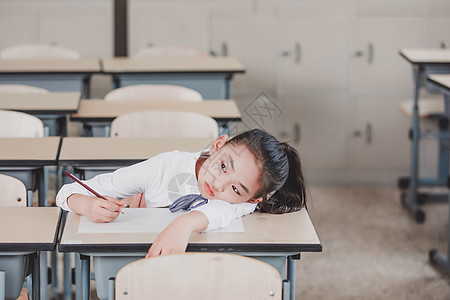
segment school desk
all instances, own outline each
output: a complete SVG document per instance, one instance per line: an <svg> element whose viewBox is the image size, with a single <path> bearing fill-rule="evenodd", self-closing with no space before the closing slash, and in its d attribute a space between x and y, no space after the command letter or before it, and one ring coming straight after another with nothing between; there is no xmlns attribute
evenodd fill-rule
<svg viewBox="0 0 450 300"><path fill-rule="evenodd" d="M54 92L74 91L78 92L82 92L85 97L90 97L90 79L92 74L101 72L101 68L99 59L91 58L81 58L79 59L26 59L0 60L0 84L23 84L35 86L47 89Z"/></svg>
<svg viewBox="0 0 450 300"><path fill-rule="evenodd" d="M201 93L204 99L229 99L231 96L231 82L232 78L235 73L245 73L243 65L235 58L231 57L196 57L186 58L111 58L102 60L103 68L104 73L113 75L113 88L124 86L139 84L170 84L183 86L194 89Z"/></svg>
<svg viewBox="0 0 450 300"><path fill-rule="evenodd" d="M409 193L402 192L401 199L403 205L414 217L417 222L423 222L425 219L425 215L418 205L418 190L419 186L444 186L448 173L448 165L449 161L447 151L440 151L439 160L439 173L437 178L433 179L429 179L419 180L418 168L419 162L419 138L423 136L419 129L419 99L420 89L422 85L423 77L431 73L450 73L450 50L440 49L400 49L399 54L409 62L413 66L414 88L414 99L412 122L412 137L411 160L411 169L409 179L401 178L399 181L399 187L409 187Z"/></svg>
<svg viewBox="0 0 450 300"><path fill-rule="evenodd" d="M92 127L92 135L97 137L102 136L109 136L110 132L110 123L118 116L127 113L148 110L168 110L194 112L206 115L212 117L217 121L222 132L227 130L229 122L241 120L241 114L234 100L205 100L198 102L176 101L126 101L122 102L118 101L110 101L89 99L91 100L81 100L79 108L77 113L71 115L70 119L73 121L79 121L83 123L85 128L88 125Z"/></svg>
<svg viewBox="0 0 450 300"><path fill-rule="evenodd" d="M430 83L440 90L444 95L445 107L445 111L446 115L450 118L450 75L428 75L428 82ZM450 203L448 207L449 212L448 231L447 256L444 255L436 250L433 249L429 251L429 257L431 262L437 265L448 273L450 273L450 261L449 263L450 255ZM439 138L445 138L446 144L447 146L450 139L450 135L447 134L447 136L442 136ZM450 151L447 147L447 151ZM449 182L446 184L449 185Z"/></svg>
<svg viewBox="0 0 450 300"><path fill-rule="evenodd" d="M81 93L77 92L52 92L45 94L30 94L16 93L0 94L0 109L17 111L35 115L43 121L46 128L46 136L52 136L61 134L65 135L66 131L66 115L77 113L80 100ZM60 131L56 129L60 127Z"/></svg>
<svg viewBox="0 0 450 300"><path fill-rule="evenodd" d="M42 260L45 255L40 256L40 251L55 251L62 212L61 208L51 207L1 207L0 212L0 271L0 275L7 275L5 276L0 276L0 291L6 291L6 297L11 294L21 290L22 284L26 274L27 267L31 264L32 270L32 293L33 299L48 299L47 294L47 272L46 259Z"/></svg>
<svg viewBox="0 0 450 300"><path fill-rule="evenodd" d="M192 233L187 249L190 252L229 252L257 258L273 265L284 278L284 270L287 260L287 276L284 288L290 295L290 300L295 298L295 259L299 259L300 252L322 252L322 246L307 211L303 209L298 212L279 215L260 213L254 213L241 218L244 230L243 232L216 232ZM121 267L130 262L144 257L159 232L116 231L109 233L92 233L88 230L79 232L80 216L74 213L68 213L59 246L59 251L80 253L82 262L81 269L83 299L89 299L89 275L90 257L93 257L97 290L100 299L106 298L109 277L114 276ZM154 213L167 216L167 208L143 208L145 213ZM131 210L123 209L125 215Z"/></svg>
<svg viewBox="0 0 450 300"><path fill-rule="evenodd" d="M59 158L59 165L64 166L70 166L78 169L82 172L82 178L90 178L99 173L111 171L111 167L116 168L129 165L140 162L161 153L176 150L191 152L198 152L204 149L209 149L214 139L204 138L112 138L102 137L98 138L90 137L65 137L62 142Z"/></svg>
<svg viewBox="0 0 450 300"><path fill-rule="evenodd" d="M44 187L44 167L57 165L57 160L62 139L59 137L39 137L37 138L0 138L0 173L12 176L21 180L26 186L28 193L28 205L32 207L33 190L39 188L39 206L46 206L46 191Z"/></svg>

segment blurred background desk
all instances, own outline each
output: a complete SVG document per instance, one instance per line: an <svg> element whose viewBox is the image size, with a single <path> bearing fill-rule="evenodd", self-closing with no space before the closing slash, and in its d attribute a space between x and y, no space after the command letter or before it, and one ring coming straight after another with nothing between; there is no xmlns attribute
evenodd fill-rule
<svg viewBox="0 0 450 300"><path fill-rule="evenodd" d="M221 131L227 131L229 121L241 121L241 114L234 100L204 100L197 102L175 101L148 102L142 101L131 101L121 102L98 100L81 100L79 108L77 113L71 115L71 121L81 121L86 129L85 132L96 137L109 136L110 132L109 130L111 121L118 116L127 113L148 110L168 110L194 112L206 115L215 119L218 123ZM91 127L89 130L87 126Z"/></svg>
<svg viewBox="0 0 450 300"><path fill-rule="evenodd" d="M102 60L103 68L104 73L113 75L113 88L138 84L170 84L188 87L200 92L204 99L227 99L231 98L231 81L235 73L244 73L245 69L237 59L232 57L175 57L171 58L111 58Z"/></svg>
<svg viewBox="0 0 450 300"><path fill-rule="evenodd" d="M80 100L81 94L80 92L51 92L53 93L39 94L28 94L20 93L0 94L0 109L11 110L18 111L34 115L42 120L46 128L46 136L55 136L59 131L62 135L66 135L66 116L77 112Z"/></svg>
<svg viewBox="0 0 450 300"><path fill-rule="evenodd" d="M90 97L90 79L92 74L101 72L100 61L94 58L82 58L78 59L22 59L0 60L0 84L22 84L35 86L43 88L53 92L65 92L70 91L81 92L86 97Z"/></svg>

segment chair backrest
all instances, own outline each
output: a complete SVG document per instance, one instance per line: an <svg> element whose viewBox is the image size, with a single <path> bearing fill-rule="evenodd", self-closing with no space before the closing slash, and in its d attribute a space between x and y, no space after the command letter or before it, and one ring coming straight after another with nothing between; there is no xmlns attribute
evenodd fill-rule
<svg viewBox="0 0 450 300"><path fill-rule="evenodd" d="M202 101L202 97L200 93L192 89L185 87L173 85L145 84L137 85L127 86L115 89L107 93L105 96L105 101L153 101Z"/></svg>
<svg viewBox="0 0 450 300"><path fill-rule="evenodd" d="M142 48L132 55L132 57L137 58L163 57L208 57L212 55L210 53L196 48L184 46L150 46L152 47Z"/></svg>
<svg viewBox="0 0 450 300"><path fill-rule="evenodd" d="M4 110L0 110L0 137L44 137L44 125L42 121L38 118L32 115L20 112Z"/></svg>
<svg viewBox="0 0 450 300"><path fill-rule="evenodd" d="M0 174L0 191L2 191L2 194L0 198L0 206L8 206L27 207L27 191L25 186L23 182L18 179L4 174Z"/></svg>
<svg viewBox="0 0 450 300"><path fill-rule="evenodd" d="M0 51L0 59L65 59L77 59L81 57L80 53L74 50L64 47L56 45L42 44L26 44L24 45L18 45L5 48Z"/></svg>
<svg viewBox="0 0 450 300"><path fill-rule="evenodd" d="M0 84L0 94L13 93L36 94L44 94L49 93L49 91L45 89L38 87L28 85L18 84Z"/></svg>
<svg viewBox="0 0 450 300"><path fill-rule="evenodd" d="M216 138L218 135L218 124L214 119L208 116L193 112L171 111L158 111L143 111L130 113L118 116L111 124L111 137L195 137Z"/></svg>
<svg viewBox="0 0 450 300"><path fill-rule="evenodd" d="M247 300L282 299L282 284L281 277L278 271L270 265L261 261L251 258L232 254L218 253L185 253L187 254L162 256L148 259L143 259L127 264L116 274L116 300L127 299L163 299L167 300L178 299L192 300L203 299L220 299Z"/></svg>

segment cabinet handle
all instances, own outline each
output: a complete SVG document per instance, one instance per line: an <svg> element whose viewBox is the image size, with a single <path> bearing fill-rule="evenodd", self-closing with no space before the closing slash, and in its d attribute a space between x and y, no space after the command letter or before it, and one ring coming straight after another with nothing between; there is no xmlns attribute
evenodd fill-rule
<svg viewBox="0 0 450 300"><path fill-rule="evenodd" d="M301 128L299 123L294 123L294 142L295 144L299 144L301 139Z"/></svg>
<svg viewBox="0 0 450 300"><path fill-rule="evenodd" d="M226 42L222 42L221 49L222 56L228 56L228 46Z"/></svg>
<svg viewBox="0 0 450 300"><path fill-rule="evenodd" d="M442 49L446 49L446 45L444 41L441 41L440 44L440 48Z"/></svg>
<svg viewBox="0 0 450 300"><path fill-rule="evenodd" d="M370 64L372 64L374 60L374 47L372 43L370 42L369 41L368 47L368 51L367 62Z"/></svg>
<svg viewBox="0 0 450 300"><path fill-rule="evenodd" d="M295 46L295 61L298 65L300 63L301 57L301 47L300 43L296 43Z"/></svg>
<svg viewBox="0 0 450 300"><path fill-rule="evenodd" d="M367 123L366 126L366 144L371 144L372 142L372 127L371 123Z"/></svg>

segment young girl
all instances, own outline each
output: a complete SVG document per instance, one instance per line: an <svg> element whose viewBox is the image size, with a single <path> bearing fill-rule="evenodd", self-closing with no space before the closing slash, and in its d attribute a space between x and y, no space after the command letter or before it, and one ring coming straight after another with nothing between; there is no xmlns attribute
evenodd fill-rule
<svg viewBox="0 0 450 300"><path fill-rule="evenodd" d="M99 175L84 182L108 200L95 197L77 183L63 185L56 198L57 205L66 210L85 215L94 222L109 222L116 219L124 205L129 203L131 207L163 207L171 205L180 195L197 193L208 200L206 204L194 208L188 213L177 218L160 233L150 248L147 257L185 252L191 232L207 231L228 225L233 219L253 212L257 207L261 212L276 213L285 213L299 210L306 206L306 190L299 155L294 148L285 143L281 143L265 131L254 129L238 135L230 140L224 135L216 139L208 153L191 153L175 151L160 154L145 161L131 166L119 169L112 173Z"/></svg>

